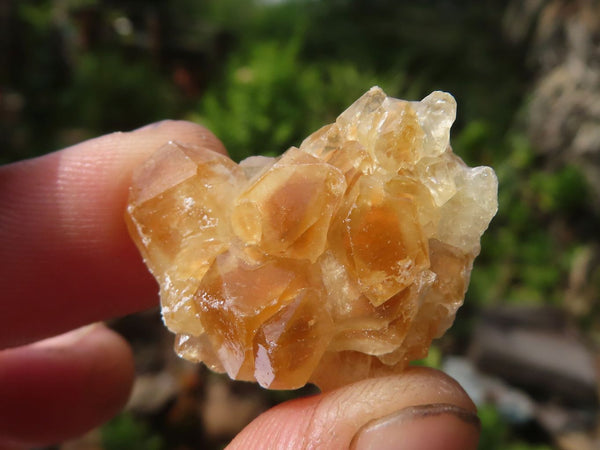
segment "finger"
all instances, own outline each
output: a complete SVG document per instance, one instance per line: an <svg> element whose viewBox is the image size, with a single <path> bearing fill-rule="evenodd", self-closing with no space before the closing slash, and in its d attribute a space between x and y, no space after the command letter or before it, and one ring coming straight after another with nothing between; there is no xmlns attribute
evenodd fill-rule
<svg viewBox="0 0 600 450"><path fill-rule="evenodd" d="M288 448L301 449L310 448L321 449L384 449L400 448L409 450L420 449L468 450L476 448L479 434L479 424L472 401L456 382L441 372L426 368L412 368L400 375L365 380L330 392L307 398L286 402L264 413L247 426L230 444L228 450L239 449Z"/></svg>
<svg viewBox="0 0 600 450"><path fill-rule="evenodd" d="M119 411L127 401L134 375L133 359L129 346L120 336L101 325L94 325L27 346L0 351L0 447L8 442L29 445L44 445L59 442L69 437L78 435L107 420Z"/></svg>
<svg viewBox="0 0 600 450"><path fill-rule="evenodd" d="M18 345L63 332L81 325L146 308L156 303L158 289L145 267L127 232L123 217L132 170L158 148L170 140L191 143L207 149L225 153L223 146L207 129L193 123L166 121L128 133L114 133L41 157L0 167L0 284L3 289L1 300L3 325L0 329L0 348Z"/></svg>

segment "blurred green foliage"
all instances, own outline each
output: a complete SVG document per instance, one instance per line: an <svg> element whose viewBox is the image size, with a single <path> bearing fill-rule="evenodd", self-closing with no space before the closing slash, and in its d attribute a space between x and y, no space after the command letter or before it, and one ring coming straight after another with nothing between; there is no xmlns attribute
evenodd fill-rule
<svg viewBox="0 0 600 450"><path fill-rule="evenodd" d="M224 79L204 95L198 107L199 113L193 113L190 118L204 123L223 140L233 159L239 160L253 154L275 155L280 153L291 145L300 145L301 139L328 122L332 122L339 113L365 91L365 87L377 84L394 89L392 80L382 77L378 79L367 71L359 71L355 66L346 63L314 64L303 61L300 56L300 38L295 38L285 43L262 41L231 56Z"/></svg>
<svg viewBox="0 0 600 450"><path fill-rule="evenodd" d="M481 433L479 447L482 450L551 450L552 447L545 445L530 444L511 437L511 430L509 424L505 422L495 408L491 405L484 405L479 407L478 413L481 423Z"/></svg>
<svg viewBox="0 0 600 450"><path fill-rule="evenodd" d="M141 123L148 123L163 118L172 116L175 112L175 104L176 97L173 86L158 73L147 60L129 61L125 56L113 51L102 51L92 54L82 54L73 71L69 89L65 91L63 98L65 115L67 113L70 126L93 130L97 133L105 133L117 130L134 128Z"/></svg>
<svg viewBox="0 0 600 450"><path fill-rule="evenodd" d="M152 433L147 424L127 413L122 413L106 424L102 429L102 445L105 450L161 450L165 448L164 442L161 437Z"/></svg>
<svg viewBox="0 0 600 450"><path fill-rule="evenodd" d="M476 263L476 268L473 272L468 297L469 301L487 304L504 302L561 304L574 250L594 236L594 232L564 235L548 225L553 223L556 228L575 227L583 215L588 214L587 224L597 224L597 219L589 208L587 196L588 190L584 177L575 166L566 166L553 171L539 168L540 163L522 132L510 130L499 144L485 135L491 126L477 121L465 128L454 141L455 151L470 160L476 146L489 155L485 162L495 168L499 181L499 211L488 231L482 238L482 252Z"/></svg>

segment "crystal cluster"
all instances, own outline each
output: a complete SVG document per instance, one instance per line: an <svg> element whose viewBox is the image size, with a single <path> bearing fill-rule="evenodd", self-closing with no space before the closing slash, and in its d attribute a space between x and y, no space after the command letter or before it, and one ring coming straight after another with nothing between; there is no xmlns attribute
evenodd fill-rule
<svg viewBox="0 0 600 450"><path fill-rule="evenodd" d="M474 258L479 252L479 240L497 209L497 178L489 167L468 168L449 147L449 133L457 107L451 95L436 91L418 103L388 98L380 88L373 87L330 124L311 134L298 148L292 147L279 158L251 157L237 164L218 153L173 142L162 147L134 173L126 217L131 235L159 284L164 322L176 335L175 349L179 355L240 380L253 380L270 389L291 389L312 382L326 390L364 378L403 370L411 360L424 357L432 340L447 330L464 298Z"/></svg>

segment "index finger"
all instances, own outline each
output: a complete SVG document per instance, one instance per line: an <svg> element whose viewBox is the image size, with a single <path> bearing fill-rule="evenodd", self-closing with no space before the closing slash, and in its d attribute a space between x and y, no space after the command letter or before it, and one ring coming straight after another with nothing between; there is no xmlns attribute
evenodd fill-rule
<svg viewBox="0 0 600 450"><path fill-rule="evenodd" d="M3 325L0 329L0 348L20 345L75 328L85 324L141 310L157 304L158 287L144 265L127 232L123 217L132 170L168 140L177 140L226 154L223 145L206 129L193 123L165 121L131 132L106 135L45 156L0 167L0 285L2 289L1 305Z"/></svg>

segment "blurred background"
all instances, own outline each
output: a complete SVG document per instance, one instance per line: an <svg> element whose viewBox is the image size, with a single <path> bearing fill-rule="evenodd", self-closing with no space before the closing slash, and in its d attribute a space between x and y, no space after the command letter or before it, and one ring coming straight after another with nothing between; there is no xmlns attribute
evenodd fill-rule
<svg viewBox="0 0 600 450"><path fill-rule="evenodd" d="M434 344L427 359L419 363L441 368L459 380L478 404L483 425L481 449L599 449L597 351L600 340L600 2L594 0L425 0L417 2L394 0L123 0L4 0L0 2L0 162L6 163L42 154L106 132L131 129L164 118L188 119L208 126L225 144L236 161L252 154L276 155L331 120L375 83L392 96L416 100L437 89L452 92L459 105L452 141L455 152L471 165L491 165L500 179L499 212L484 236L465 303L450 333ZM249 383L235 383L176 358L171 350L172 338L163 328L157 310L113 321L112 325L134 345L138 377L128 409L101 428L58 449L221 449L251 418L280 401L315 391L310 386L298 392L269 392Z"/></svg>

